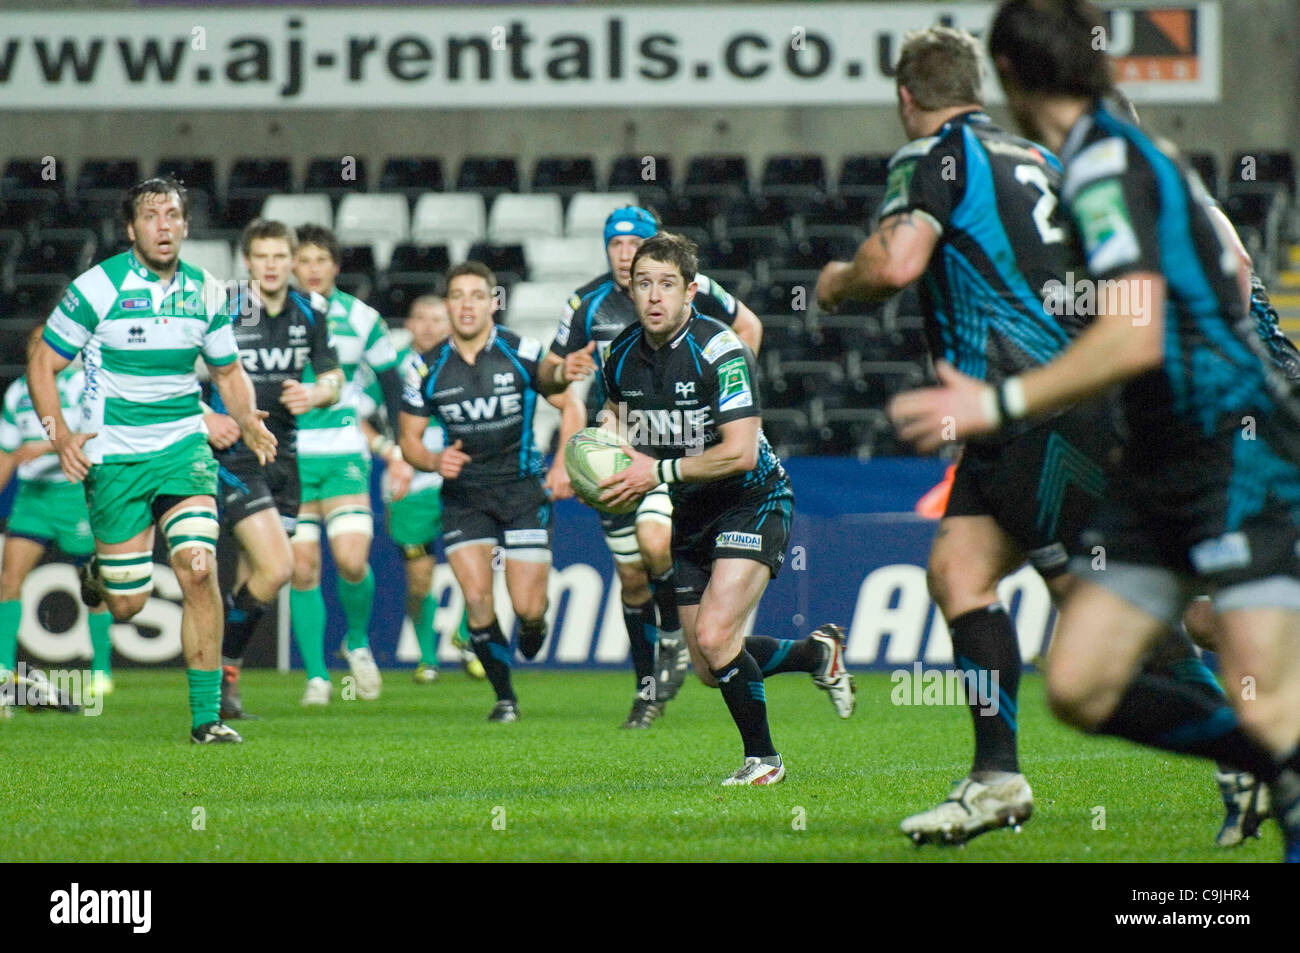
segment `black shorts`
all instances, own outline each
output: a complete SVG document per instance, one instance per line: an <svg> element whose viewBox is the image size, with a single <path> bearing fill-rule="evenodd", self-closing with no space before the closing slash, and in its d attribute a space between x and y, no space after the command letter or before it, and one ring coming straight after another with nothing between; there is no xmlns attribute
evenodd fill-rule
<svg viewBox="0 0 1300 953"><path fill-rule="evenodd" d="M280 452L272 463L264 465L241 443L235 447L215 454L218 465L218 494L219 514L223 530L228 531L248 516L273 507L278 510L286 532L293 535L300 506L301 489L296 455Z"/></svg>
<svg viewBox="0 0 1300 953"><path fill-rule="evenodd" d="M550 557L552 522L552 504L539 477L531 477L507 484L462 487L457 480L445 480L441 491L444 550L449 553L461 546L473 543L484 543L504 546L508 557L536 561L547 561Z"/></svg>
<svg viewBox="0 0 1300 953"><path fill-rule="evenodd" d="M1009 439L993 442L967 443L958 464L945 513L946 517L991 516L1043 577L1051 579L1067 571L1068 557L1105 491L1107 469L1118 447L1115 404L1109 400L1086 403Z"/></svg>
<svg viewBox="0 0 1300 953"><path fill-rule="evenodd" d="M723 507L707 497L674 498L673 540L672 545L676 598L679 605L697 605L710 579L714 560L724 558L750 559L766 565L774 579L784 561L793 512L794 497L788 479L783 479L764 496L745 499L733 506Z"/></svg>

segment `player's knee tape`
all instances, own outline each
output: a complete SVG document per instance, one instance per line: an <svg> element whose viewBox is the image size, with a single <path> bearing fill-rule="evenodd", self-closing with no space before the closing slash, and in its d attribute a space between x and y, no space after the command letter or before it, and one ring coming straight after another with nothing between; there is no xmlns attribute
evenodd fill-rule
<svg viewBox="0 0 1300 953"><path fill-rule="evenodd" d="M628 529L611 534L605 534L605 540L615 562L621 564L640 563L642 558L634 528L629 527Z"/></svg>
<svg viewBox="0 0 1300 953"><path fill-rule="evenodd" d="M542 547L521 548L505 549L505 557L507 561L550 564L553 559L551 549Z"/></svg>
<svg viewBox="0 0 1300 953"><path fill-rule="evenodd" d="M188 507L178 511L163 525L163 532L168 544L169 554L174 555L181 550L188 547L197 547L215 554L220 527L216 511L210 508Z"/></svg>
<svg viewBox="0 0 1300 953"><path fill-rule="evenodd" d="M300 514L297 519L297 525L291 537L291 543L304 543L319 544L320 538L320 516L313 514L306 515Z"/></svg>
<svg viewBox="0 0 1300 953"><path fill-rule="evenodd" d="M356 506L342 506L326 514L325 525L327 538L332 540L339 535L354 533L363 535L369 538L373 536L373 516L369 509Z"/></svg>
<svg viewBox="0 0 1300 953"><path fill-rule="evenodd" d="M667 489L663 484L646 494L636 512L636 523L646 520L671 525L672 519L673 505Z"/></svg>
<svg viewBox="0 0 1300 953"><path fill-rule="evenodd" d="M97 556L100 579L108 595L124 596L150 592L153 586L152 576L153 562L152 553L148 551L127 553L103 554Z"/></svg>

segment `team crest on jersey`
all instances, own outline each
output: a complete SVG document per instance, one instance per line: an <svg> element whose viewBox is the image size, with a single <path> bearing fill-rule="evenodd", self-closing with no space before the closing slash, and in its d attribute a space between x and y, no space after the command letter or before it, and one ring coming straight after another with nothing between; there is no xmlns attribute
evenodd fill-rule
<svg viewBox="0 0 1300 953"><path fill-rule="evenodd" d="M508 373L494 373L493 377L494 391L498 393L505 391L509 391L514 389L514 374Z"/></svg>
<svg viewBox="0 0 1300 953"><path fill-rule="evenodd" d="M289 327L289 336L291 340L300 340L305 339L307 330L304 326L295 324Z"/></svg>
<svg viewBox="0 0 1300 953"><path fill-rule="evenodd" d="M143 326L138 324L131 326L128 330L128 334L127 343L146 343L146 332Z"/></svg>

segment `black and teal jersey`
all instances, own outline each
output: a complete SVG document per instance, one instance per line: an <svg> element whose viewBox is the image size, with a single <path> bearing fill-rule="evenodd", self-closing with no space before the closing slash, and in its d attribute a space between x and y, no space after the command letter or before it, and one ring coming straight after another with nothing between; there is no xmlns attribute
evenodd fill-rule
<svg viewBox="0 0 1300 953"><path fill-rule="evenodd" d="M1255 330L1273 364L1288 382L1295 384L1300 383L1300 351L1281 329L1277 312L1273 307L1267 293L1267 289L1258 275L1252 273L1251 284L1250 312L1255 324Z"/></svg>
<svg viewBox="0 0 1300 953"><path fill-rule="evenodd" d="M403 394L404 411L441 422L449 446L459 440L470 459L455 482L463 486L503 484L544 474L543 456L535 443L533 430L536 402L540 395L538 370L543 348L538 340L520 336L505 327L494 325L484 346L469 364L449 338L431 351L407 363Z"/></svg>
<svg viewBox="0 0 1300 953"><path fill-rule="evenodd" d="M911 141L891 157L886 195L880 211L880 220L905 212L930 224L940 237L920 282L920 295L932 357L946 360L965 373L994 384L1021 371L1051 361L1083 327L1082 319L1048 313L1049 290L1064 281L1072 255L1067 223L1058 205L1061 164L1046 148L1003 131L979 110L955 115L932 136Z"/></svg>
<svg viewBox="0 0 1300 953"><path fill-rule="evenodd" d="M735 333L720 322L700 315L692 309L692 316L669 342L652 349L639 322L625 329L610 345L600 374L609 400L617 409L619 433L631 446L660 460L701 453L722 440L721 425L737 420L761 417L754 354ZM789 484L781 463L759 427L757 464L752 471L709 482L674 483L669 486L675 505L685 504L728 507L745 501L761 505L767 498L789 494Z"/></svg>
<svg viewBox="0 0 1300 953"><path fill-rule="evenodd" d="M1257 345L1256 318L1247 314L1238 283L1239 260L1226 247L1207 210L1209 197L1171 144L1154 138L1099 104L1071 128L1062 151L1066 169L1062 197L1082 242L1090 279L1104 283L1132 273L1159 273L1166 283L1163 365L1130 381L1123 387L1122 400L1130 436L1128 452L1153 459L1173 453L1193 453L1202 439L1218 436L1230 438L1243 426L1243 415L1252 417L1262 430L1273 429L1257 418L1275 408ZM1142 294L1142 282L1110 285L1114 293Z"/></svg>
<svg viewBox="0 0 1300 953"><path fill-rule="evenodd" d="M597 342L594 356L598 369L609 344L629 326L639 322L629 291L618 286L612 274L608 272L578 289L566 302L559 326L550 347L551 352L561 358L584 348L592 341ZM693 303L698 313L718 320L728 327L733 324L738 312L738 301L719 284L704 274L696 273L697 290ZM605 394L601 378L599 373L587 393L588 423L594 427L605 400Z"/></svg>

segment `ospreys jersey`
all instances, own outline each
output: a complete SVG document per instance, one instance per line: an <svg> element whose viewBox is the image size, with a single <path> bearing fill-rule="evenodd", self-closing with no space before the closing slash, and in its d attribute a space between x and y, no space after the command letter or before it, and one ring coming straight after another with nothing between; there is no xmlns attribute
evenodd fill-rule
<svg viewBox="0 0 1300 953"><path fill-rule="evenodd" d="M5 392L0 420L0 451L13 453L26 443L46 441L48 436L34 407L28 390L26 376L12 382ZM64 420L70 430L77 431L80 418L79 406L84 385L84 375L81 366L70 365L56 376ZM64 484L68 482L62 470L58 454L51 452L22 463L16 470L20 481L54 484Z"/></svg>
<svg viewBox="0 0 1300 953"><path fill-rule="evenodd" d="M397 366L396 352L388 336L388 329L378 312L353 296L336 289L329 299L329 331L345 381L339 401L330 407L313 409L299 418L298 452L300 456L341 455L345 454L366 455L369 451L357 422L361 385L356 379L357 368L363 362L378 372ZM315 371L309 365L302 378L306 384L315 381Z"/></svg>
<svg viewBox="0 0 1300 953"><path fill-rule="evenodd" d="M76 278L49 318L43 333L45 342L68 360L82 353L85 378L80 431L98 434L82 447L91 464L143 461L188 437L205 433L195 363L201 355L210 365L223 366L236 360L236 347L225 305L224 288L206 271L181 261L173 278L164 282L128 251L105 260Z"/></svg>
<svg viewBox="0 0 1300 953"><path fill-rule="evenodd" d="M627 328L611 344L601 373L608 399L620 408L619 432L631 446L660 460L701 453L722 440L721 425L738 420L762 416L757 394L754 355L735 333L719 322L693 312L678 335L657 349L651 348L639 322ZM782 486L789 493L784 469L760 428L758 460L753 471L710 482L673 483L669 486L675 504L719 505L720 512L739 503L752 502L760 505Z"/></svg>
<svg viewBox="0 0 1300 953"><path fill-rule="evenodd" d="M544 474L543 457L533 441L533 420L539 392L538 369L542 354L541 344L535 339L520 336L506 328L494 325L486 342L473 364L468 364L449 338L424 356L408 363L403 394L405 411L441 422L447 443L462 441L462 449L471 458L456 481L464 486L498 485Z"/></svg>
<svg viewBox="0 0 1300 953"><path fill-rule="evenodd" d="M944 359L963 372L994 384L1023 370L1052 361L1085 324L1083 318L1057 317L1048 312L1045 297L1051 288L1060 288L1073 254L1057 199L1061 170L1059 161L1043 147L1003 131L980 111L956 115L934 135L909 142L890 159L887 190L879 218L909 212L931 225L941 237L921 281L920 292L932 357Z"/></svg>
<svg viewBox="0 0 1300 953"><path fill-rule="evenodd" d="M1130 434L1127 453L1154 466L1166 456L1195 453L1202 440L1213 436L1232 440L1242 425L1242 414L1260 414L1275 406L1266 386L1264 363L1252 347L1256 320L1246 313L1237 282L1238 257L1226 248L1206 209L1208 199L1198 177L1190 173L1169 144L1157 141L1101 105L1081 118L1069 132L1063 151L1066 172L1062 195L1080 235L1091 279L1103 282L1131 272L1162 273L1166 283L1164 365L1127 382L1121 397ZM1142 293L1142 283L1115 285L1114 292ZM1258 421L1262 437L1269 428L1265 421Z"/></svg>
<svg viewBox="0 0 1300 953"><path fill-rule="evenodd" d="M280 401L284 382L301 379L309 364L317 376L340 366L330 339L326 315L328 304L322 296L289 290L282 312L273 316L266 315L261 302L241 291L231 302L230 318L241 361L253 384L258 408L269 413L265 423L285 451L293 453L297 431L297 419ZM213 387L212 404L214 410L225 412L219 392Z"/></svg>
<svg viewBox="0 0 1300 953"><path fill-rule="evenodd" d="M378 380L366 365L357 372L363 388L359 406L360 418L367 419L379 414L384 405L384 399ZM411 477L408 494L412 495L429 490L437 490L442 486L443 478L440 473L423 471L416 469ZM445 449L445 432L437 420L431 419L422 437L423 446L431 452L438 453ZM397 352L398 368L402 381L408 381L413 371L418 377L419 369L412 366L420 361L420 354L408 347ZM396 422L389 422L391 429L397 432Z"/></svg>
<svg viewBox="0 0 1300 953"><path fill-rule="evenodd" d="M630 325L639 322L630 293L618 286L611 273L607 273L578 288L566 303L560 324L549 350L560 358L583 349L593 340L597 346L594 356L598 369L609 344ZM714 318L729 326L734 323L738 308L737 300L721 286L706 275L697 273L695 280L699 288L692 303L701 314ZM599 373L587 394L588 424L594 427L606 400L603 385Z"/></svg>

